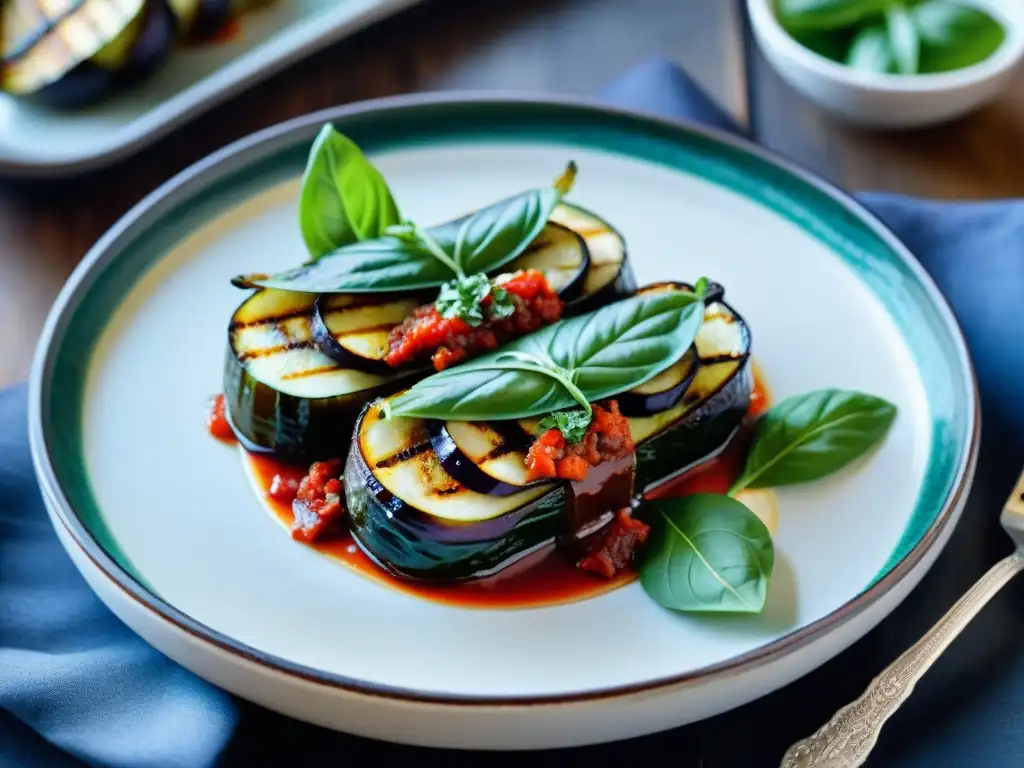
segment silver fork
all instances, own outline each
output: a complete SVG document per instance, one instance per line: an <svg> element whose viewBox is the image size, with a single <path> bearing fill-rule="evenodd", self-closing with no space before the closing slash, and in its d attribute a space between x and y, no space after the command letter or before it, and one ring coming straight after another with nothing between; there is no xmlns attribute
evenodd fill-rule
<svg viewBox="0 0 1024 768"><path fill-rule="evenodd" d="M1010 579L1024 568L1024 473L1022 473L1001 514L1000 522L1017 546L1016 551L995 565L918 641L877 676L859 698L839 710L828 722L812 735L793 744L784 755L780 768L853 768L865 762L885 722L911 694L915 685L951 643L986 604Z"/></svg>

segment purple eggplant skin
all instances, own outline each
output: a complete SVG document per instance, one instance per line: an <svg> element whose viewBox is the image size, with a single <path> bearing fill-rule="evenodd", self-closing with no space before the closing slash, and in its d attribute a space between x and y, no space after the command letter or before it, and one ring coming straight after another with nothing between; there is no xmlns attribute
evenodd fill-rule
<svg viewBox="0 0 1024 768"><path fill-rule="evenodd" d="M431 419L425 421L432 449L446 471L457 481L471 490L493 496L508 496L548 481L540 480L521 486L513 485L499 480L489 475L480 468L460 450L446 428L444 421ZM490 426L499 430L511 450L528 450L530 443L525 432L512 423L503 428L500 422L493 422Z"/></svg>
<svg viewBox="0 0 1024 768"><path fill-rule="evenodd" d="M369 359L353 353L345 349L330 332L321 312L321 303L328 297L320 296L314 306L311 327L313 341L326 356L346 367L374 374L383 375L394 373L395 369L382 359L378 360Z"/></svg>
<svg viewBox="0 0 1024 768"><path fill-rule="evenodd" d="M348 394L318 399L302 398L279 392L254 378L237 357L229 341L225 355L224 388L226 415L239 443L251 453L272 455L286 463L307 464L334 456L343 456L358 415L366 402L392 393L409 383L403 380L385 382L375 387Z"/></svg>
<svg viewBox="0 0 1024 768"><path fill-rule="evenodd" d="M133 46L128 60L124 68L119 73L122 85L131 85L146 79L158 70L166 61L174 47L176 24L175 16L165 0L150 0L146 9L147 16L145 24Z"/></svg>
<svg viewBox="0 0 1024 768"><path fill-rule="evenodd" d="M123 88L138 84L145 80L163 65L170 54L174 44L175 18L165 0L149 0L142 12L146 14L145 21L125 60L117 70L100 66L91 60L83 61L59 78L33 93L23 96L27 100L60 109L75 109L92 105Z"/></svg>
<svg viewBox="0 0 1024 768"><path fill-rule="evenodd" d="M676 385L666 390L650 394L644 394L632 392L626 392L616 396L621 413L627 417L643 417L667 410L675 406L682 400L697 374L700 365L698 353L695 345L691 345L684 356L691 358L691 367L686 376Z"/></svg>
<svg viewBox="0 0 1024 768"><path fill-rule="evenodd" d="M564 532L567 485L555 485L552 491L512 512L490 520L465 523L449 523L427 515L403 502L381 486L366 463L356 439L346 461L344 480L349 527L355 541L372 560L393 576L404 580L437 583L456 583L484 577L509 565L525 553L553 543ZM357 436L365 409L354 427Z"/></svg>

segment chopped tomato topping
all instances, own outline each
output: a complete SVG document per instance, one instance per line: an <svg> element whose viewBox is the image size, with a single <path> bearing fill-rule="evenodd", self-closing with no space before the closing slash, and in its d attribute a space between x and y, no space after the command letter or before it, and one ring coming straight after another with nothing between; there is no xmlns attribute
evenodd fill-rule
<svg viewBox="0 0 1024 768"><path fill-rule="evenodd" d="M489 319L476 328L459 317L445 318L431 305L419 306L413 314L391 331L389 338L389 351L384 359L389 365L396 367L405 363L429 357L436 371L443 370L467 358L495 349L503 343L513 338L527 334L561 319L563 303L550 286L542 272L535 270L523 270L500 276L493 281L509 294L514 305L514 311L509 317ZM494 301L489 295L481 302L485 310Z"/></svg>
<svg viewBox="0 0 1024 768"><path fill-rule="evenodd" d="M633 517L629 508L624 508L619 510L615 518L607 527L590 553L577 563L577 567L608 579L612 578L630 566L636 547L645 542L650 532L649 526Z"/></svg>
<svg viewBox="0 0 1024 768"><path fill-rule="evenodd" d="M583 481L586 477L588 468L588 464L586 460L580 456L570 455L558 461L556 467L556 475L561 478L576 481Z"/></svg>
<svg viewBox="0 0 1024 768"><path fill-rule="evenodd" d="M219 394L210 401L207 417L207 429L212 436L222 441L227 442L234 443L236 438L227 418L226 411L225 398L223 394Z"/></svg>
<svg viewBox="0 0 1024 768"><path fill-rule="evenodd" d="M620 413L617 401L611 400L606 408L598 405L593 406L593 418L582 439L576 443L568 443L558 429L550 429L540 435L531 446L526 458L528 479L557 478L578 481L585 479L588 468L597 466L605 461L621 458L634 450L628 420Z"/></svg>
<svg viewBox="0 0 1024 768"><path fill-rule="evenodd" d="M312 542L325 532L341 515L344 510L341 497L342 485L339 477L342 467L341 459L313 463L309 471L298 484L292 504L295 519L291 527L292 538L306 542Z"/></svg>
<svg viewBox="0 0 1024 768"><path fill-rule="evenodd" d="M299 486L299 480L279 474L275 474L272 480L267 494L274 500L283 503L291 503L296 497Z"/></svg>

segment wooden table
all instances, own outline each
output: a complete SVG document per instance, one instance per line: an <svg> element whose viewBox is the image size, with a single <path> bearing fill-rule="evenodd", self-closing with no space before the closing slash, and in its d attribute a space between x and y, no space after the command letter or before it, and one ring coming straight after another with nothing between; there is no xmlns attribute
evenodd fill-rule
<svg viewBox="0 0 1024 768"><path fill-rule="evenodd" d="M432 0L315 56L220 106L126 162L82 177L52 182L0 184L0 386L25 378L41 324L58 289L90 245L140 197L180 170L224 144L281 120L331 105L404 92L438 89L519 89L592 95L607 81L652 54L676 59L762 142L850 189L876 188L934 197L1024 196L1024 74L997 104L951 126L905 135L873 135L836 125L783 84L749 42L740 1L708 0Z"/></svg>

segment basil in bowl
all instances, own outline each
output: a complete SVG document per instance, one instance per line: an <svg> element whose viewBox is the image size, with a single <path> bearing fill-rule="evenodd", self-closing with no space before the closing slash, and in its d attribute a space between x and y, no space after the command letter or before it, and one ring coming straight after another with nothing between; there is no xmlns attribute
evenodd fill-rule
<svg viewBox="0 0 1024 768"><path fill-rule="evenodd" d="M825 110L849 122L875 128L914 128L948 121L972 111L992 100L1005 86L1024 54L1024 4L1016 0L747 0L754 35L766 58L789 84Z"/></svg>

